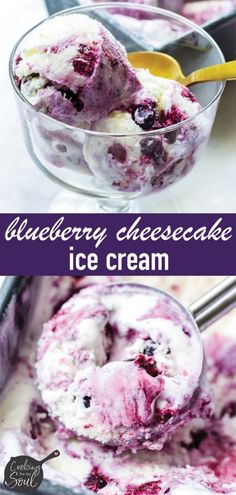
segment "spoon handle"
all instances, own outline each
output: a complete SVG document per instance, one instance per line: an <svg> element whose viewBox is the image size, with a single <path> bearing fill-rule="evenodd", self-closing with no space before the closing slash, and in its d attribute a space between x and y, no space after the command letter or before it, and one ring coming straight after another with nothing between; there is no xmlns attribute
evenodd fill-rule
<svg viewBox="0 0 236 495"><path fill-rule="evenodd" d="M184 84L188 86L192 84L203 82L214 81L231 80L236 79L236 60L225 63L203 68L196 71L191 74L185 78Z"/></svg>
<svg viewBox="0 0 236 495"><path fill-rule="evenodd" d="M190 305L189 309L193 316L201 332L205 330L209 326L231 310L236 306L236 277L232 276L225 279L215 287L202 296L196 301Z"/></svg>

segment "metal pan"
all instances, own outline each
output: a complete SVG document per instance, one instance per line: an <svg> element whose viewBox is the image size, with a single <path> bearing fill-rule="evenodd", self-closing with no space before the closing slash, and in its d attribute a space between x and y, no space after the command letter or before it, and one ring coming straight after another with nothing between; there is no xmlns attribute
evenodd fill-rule
<svg viewBox="0 0 236 495"><path fill-rule="evenodd" d="M236 35L235 37L236 29L236 9L232 13L205 23L202 27L212 36L220 47L226 59L227 60L231 60L236 58ZM48 14L52 15L62 10L78 6L79 4L79 0L45 0L45 4ZM134 46L131 50L135 51ZM139 45L136 49L140 49ZM113 33L114 31L114 25L113 27ZM137 43L137 40L134 41Z"/></svg>

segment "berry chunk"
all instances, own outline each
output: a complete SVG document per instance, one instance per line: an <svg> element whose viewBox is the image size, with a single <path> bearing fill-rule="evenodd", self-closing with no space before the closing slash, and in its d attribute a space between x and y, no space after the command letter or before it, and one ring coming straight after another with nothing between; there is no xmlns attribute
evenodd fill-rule
<svg viewBox="0 0 236 495"><path fill-rule="evenodd" d="M106 476L102 475L99 471L97 467L95 467L90 474L87 479L85 483L86 488L97 493L100 490L104 488L107 484L108 480Z"/></svg>

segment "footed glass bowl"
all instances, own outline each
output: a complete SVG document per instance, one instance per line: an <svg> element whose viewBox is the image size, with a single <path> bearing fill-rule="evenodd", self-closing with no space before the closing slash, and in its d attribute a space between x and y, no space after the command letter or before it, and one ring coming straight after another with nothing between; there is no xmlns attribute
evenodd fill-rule
<svg viewBox="0 0 236 495"><path fill-rule="evenodd" d="M97 130L85 129L65 124L48 116L34 108L24 97L20 91L14 78L13 69L20 51L34 31L40 27L40 23L21 38L14 48L10 58L10 77L16 95L21 118L26 146L34 162L49 178L78 195L61 195L52 202L51 211L58 212L111 212L140 211L139 199L155 194L155 203L160 203L159 211L168 211L162 203L160 193L188 174L194 167L208 141L221 95L224 88L224 83L216 82L194 85L191 89L203 107L196 115L176 124L153 131L128 132L125 121L113 121ZM114 9L114 4L108 3L70 9L56 15L63 16L70 14L85 14L102 22L125 47L128 52L140 50L159 50L174 56L178 61L186 74L203 67L225 62L221 51L213 39L203 30L184 18L171 12L145 5L117 2ZM171 205L169 211L177 209ZM43 23L51 22L49 17Z"/></svg>

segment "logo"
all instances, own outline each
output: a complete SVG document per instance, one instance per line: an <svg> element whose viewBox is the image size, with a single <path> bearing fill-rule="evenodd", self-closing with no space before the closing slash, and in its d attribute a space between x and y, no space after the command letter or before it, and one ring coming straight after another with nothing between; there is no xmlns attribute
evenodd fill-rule
<svg viewBox="0 0 236 495"><path fill-rule="evenodd" d="M40 461L28 456L23 456L11 457L10 461L6 465L4 473L4 486L9 490L14 490L18 492L30 492L37 489L42 482L43 478L43 472L42 465L47 461L60 455L60 451L56 450Z"/></svg>

